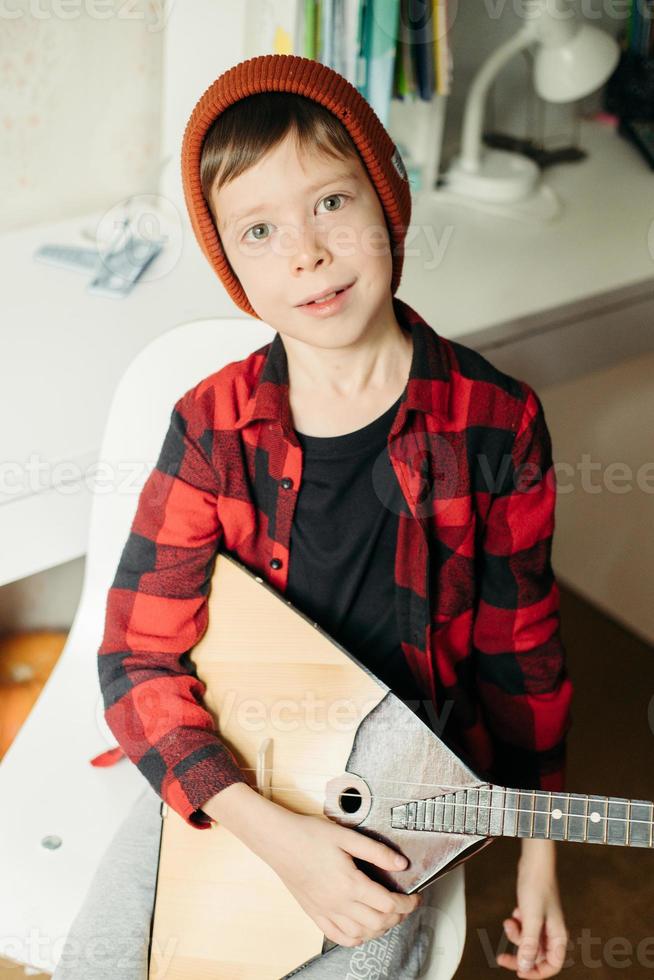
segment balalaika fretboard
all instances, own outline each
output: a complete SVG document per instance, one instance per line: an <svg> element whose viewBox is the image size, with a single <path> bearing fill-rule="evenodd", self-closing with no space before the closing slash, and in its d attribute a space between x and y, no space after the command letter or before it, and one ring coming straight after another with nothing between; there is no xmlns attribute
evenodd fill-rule
<svg viewBox="0 0 654 980"><path fill-rule="evenodd" d="M507 788L490 784L487 788L468 788L426 799L410 801L391 808L391 826L397 829L492 836L506 836L647 847L653 847L653 804L647 801L601 796Z"/></svg>

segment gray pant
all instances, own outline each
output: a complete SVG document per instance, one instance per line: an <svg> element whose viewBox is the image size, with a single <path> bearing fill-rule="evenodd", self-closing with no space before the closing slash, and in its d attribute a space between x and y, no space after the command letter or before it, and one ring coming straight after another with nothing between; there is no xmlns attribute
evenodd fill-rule
<svg viewBox="0 0 654 980"><path fill-rule="evenodd" d="M147 783L143 791L117 831L98 867L79 913L73 923L52 980L148 980L147 964L161 828L160 798ZM293 973L304 980L366 980L423 978L427 980L451 980L458 962L464 939L455 935L447 913L447 904L455 876L463 875L462 864L425 889L423 904L413 913L383 936L352 948L339 946Z"/></svg>

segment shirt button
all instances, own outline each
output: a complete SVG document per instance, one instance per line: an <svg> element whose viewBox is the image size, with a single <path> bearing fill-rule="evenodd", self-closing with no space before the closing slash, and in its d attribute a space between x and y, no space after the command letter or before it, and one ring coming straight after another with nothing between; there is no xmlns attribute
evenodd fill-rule
<svg viewBox="0 0 654 980"><path fill-rule="evenodd" d="M282 567L282 563L281 559L278 558L274 558L270 560L270 567L274 569L278 569Z"/></svg>
<svg viewBox="0 0 654 980"><path fill-rule="evenodd" d="M291 489L293 485L293 480L288 477L283 477L281 480L281 486L285 489Z"/></svg>

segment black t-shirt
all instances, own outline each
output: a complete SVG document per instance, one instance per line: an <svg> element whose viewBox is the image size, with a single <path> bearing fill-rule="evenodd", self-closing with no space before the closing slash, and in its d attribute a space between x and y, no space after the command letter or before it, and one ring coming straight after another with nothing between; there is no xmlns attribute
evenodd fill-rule
<svg viewBox="0 0 654 980"><path fill-rule="evenodd" d="M399 398L386 412L362 428L336 437L315 437L295 431L303 451L303 473L291 532L289 576L286 596L405 701L419 701L422 696L402 652L396 620L394 570L399 511L403 497L388 455L387 437L400 402Z"/></svg>

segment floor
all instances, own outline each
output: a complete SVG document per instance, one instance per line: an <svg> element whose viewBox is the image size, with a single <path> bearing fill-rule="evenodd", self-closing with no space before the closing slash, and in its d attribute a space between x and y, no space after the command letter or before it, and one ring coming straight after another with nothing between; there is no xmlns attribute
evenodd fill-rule
<svg viewBox="0 0 654 980"><path fill-rule="evenodd" d="M567 650L569 671L575 686L573 727L569 737L568 790L654 801L654 650L561 585L562 636ZM654 853L637 848L573 843L557 844L560 889L566 922L570 935L568 959L560 975L568 980L609 980L618 976L636 980L654 977L654 916L651 884L654 877ZM515 907L515 871L521 843L510 839L499 839L466 862L467 934L463 957L455 980L474 980L486 976L516 976L495 963L495 954L510 949L500 923ZM23 980L23 970L0 961L0 980Z"/></svg>

